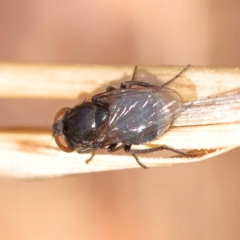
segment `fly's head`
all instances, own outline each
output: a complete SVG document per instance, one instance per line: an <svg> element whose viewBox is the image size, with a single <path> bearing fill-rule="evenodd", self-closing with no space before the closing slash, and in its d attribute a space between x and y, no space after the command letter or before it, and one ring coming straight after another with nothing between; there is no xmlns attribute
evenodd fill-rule
<svg viewBox="0 0 240 240"><path fill-rule="evenodd" d="M66 152L71 152L77 149L80 152L86 152L96 148L97 146L95 143L98 137L99 130L103 124L107 122L108 116L108 111L103 106L90 102L85 102L78 105L73 108L64 108L59 111L56 115L54 119L54 123L52 126L52 134L55 139L56 143L60 149Z"/></svg>
<svg viewBox="0 0 240 240"><path fill-rule="evenodd" d="M51 128L52 130L52 135L54 138L56 143L60 149L66 152L71 152L75 149L70 146L70 145L64 134L64 129L65 121L66 117L71 110L71 108L66 107L61 109L57 112L57 113L54 118L54 122Z"/></svg>

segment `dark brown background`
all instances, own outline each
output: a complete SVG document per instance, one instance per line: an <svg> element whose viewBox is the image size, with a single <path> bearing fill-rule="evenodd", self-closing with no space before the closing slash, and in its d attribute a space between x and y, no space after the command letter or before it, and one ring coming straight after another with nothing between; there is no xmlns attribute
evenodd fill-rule
<svg viewBox="0 0 240 240"><path fill-rule="evenodd" d="M165 239L192 239L196 240L209 239L239 239L240 202L239 149L219 157L202 162L143 170L139 169L82 175L64 178L39 181L19 181L0 178L0 239L52 239ZM240 66L239 50L240 46L240 2L211 0L195 1L186 0L176 1L158 0L145 1L135 0L131 1L77 0L63 1L51 0L0 0L0 60L15 62L120 64L178 64ZM62 103L53 102L49 108L44 110L38 101L7 101L2 99L0 105L2 116L0 122L1 126L9 124L46 125L41 119L35 119L37 112L50 122L57 108L61 107Z"/></svg>

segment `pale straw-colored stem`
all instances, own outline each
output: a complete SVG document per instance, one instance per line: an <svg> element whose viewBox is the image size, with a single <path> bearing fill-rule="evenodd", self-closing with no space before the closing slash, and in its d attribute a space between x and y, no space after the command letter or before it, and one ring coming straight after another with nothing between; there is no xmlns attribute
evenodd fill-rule
<svg viewBox="0 0 240 240"><path fill-rule="evenodd" d="M150 143L147 147L151 147L163 144L179 149L194 150L189 153L198 154L196 158L187 158L182 156L164 157L162 152L144 155L139 155L140 161L149 167L179 163L184 163L203 160L240 146L240 68L192 67L179 78L169 87L180 93L184 101L183 111L170 129L156 141ZM24 129L12 130L2 129L0 133L0 175L27 178L40 178L82 173L139 167L132 156L122 151L110 154L105 150L98 151L91 163L85 165L85 161L90 154L65 153L58 149L53 141L47 146L51 132L46 130ZM5 98L27 98L78 99L89 98L96 93L103 92L108 85L118 87L121 82L130 79L134 66L62 65L2 64L0 66L0 97ZM181 70L183 66L143 66L138 70L137 79L160 85L173 77Z"/></svg>

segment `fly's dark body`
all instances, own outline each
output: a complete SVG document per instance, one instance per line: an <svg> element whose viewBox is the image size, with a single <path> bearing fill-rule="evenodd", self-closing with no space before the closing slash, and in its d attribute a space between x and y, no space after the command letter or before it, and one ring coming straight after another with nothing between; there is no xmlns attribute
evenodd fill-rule
<svg viewBox="0 0 240 240"><path fill-rule="evenodd" d="M151 152L166 149L189 156L187 154L167 146L160 146L155 148L138 150L131 149L131 145L140 145L154 140L163 134L171 125L173 121L177 118L181 111L182 105L182 100L180 95L175 91L165 87L172 82L186 70L190 66L187 66L175 77L163 85L159 87L145 82L133 81L137 68L135 68L132 81L123 82L119 89L108 87L106 92L98 94L92 97L91 101L82 103L72 108L64 108L59 111L54 120L55 121L52 127L53 133L57 144L63 151L70 152L76 150L80 153L87 152L92 152L91 160L96 149L108 148L110 152L116 151L123 148L127 152L131 153L142 167L146 167L141 164L135 154Z"/></svg>

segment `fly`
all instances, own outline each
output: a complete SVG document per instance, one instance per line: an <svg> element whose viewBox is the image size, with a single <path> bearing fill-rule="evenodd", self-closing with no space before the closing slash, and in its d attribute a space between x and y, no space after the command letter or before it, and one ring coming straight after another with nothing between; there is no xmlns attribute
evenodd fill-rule
<svg viewBox="0 0 240 240"><path fill-rule="evenodd" d="M164 145L148 149L132 149L132 145L143 145L156 139L169 129L174 120L179 116L182 108L182 99L179 93L167 87L191 66L188 65L174 77L167 82L160 86L140 81L134 81L138 66L135 67L131 81L122 82L119 88L108 86L105 92L94 95L90 101L81 103L72 108L64 107L56 114L52 128L52 134L59 148L66 152L71 152L75 150L79 153L92 152L91 157L86 162L90 162L93 158L96 150L106 148L110 152L114 152L124 148L125 152L130 153L141 167L146 168L146 166L141 163L136 155L141 154L154 152L166 149L176 153L190 157L192 156L177 149Z"/></svg>

